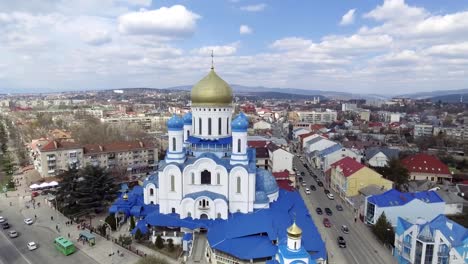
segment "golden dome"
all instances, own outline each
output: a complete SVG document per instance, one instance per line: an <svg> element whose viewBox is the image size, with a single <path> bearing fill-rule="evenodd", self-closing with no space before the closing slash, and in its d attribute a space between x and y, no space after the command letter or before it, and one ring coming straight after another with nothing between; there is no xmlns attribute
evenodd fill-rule
<svg viewBox="0 0 468 264"><path fill-rule="evenodd" d="M298 226L297 227L295 220L292 225L287 229L288 236L290 237L297 238L301 237L302 233L302 229Z"/></svg>
<svg viewBox="0 0 468 264"><path fill-rule="evenodd" d="M128 200L128 196L127 193L124 193L123 198L122 196L123 200Z"/></svg>
<svg viewBox="0 0 468 264"><path fill-rule="evenodd" d="M232 104L233 96L232 90L230 86L222 79L216 74L213 67L207 76L206 76L195 85L193 87L191 93L192 106L229 106Z"/></svg>

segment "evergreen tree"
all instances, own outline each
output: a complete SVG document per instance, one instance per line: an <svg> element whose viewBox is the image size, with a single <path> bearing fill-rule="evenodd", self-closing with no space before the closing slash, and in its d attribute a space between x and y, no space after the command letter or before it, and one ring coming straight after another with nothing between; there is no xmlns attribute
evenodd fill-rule
<svg viewBox="0 0 468 264"><path fill-rule="evenodd" d="M135 220L133 216L131 216L130 219L130 230L133 230L135 227Z"/></svg>
<svg viewBox="0 0 468 264"><path fill-rule="evenodd" d="M143 235L139 228L136 230L136 231L134 236L136 241L138 241L138 242L142 240L143 239Z"/></svg>
<svg viewBox="0 0 468 264"><path fill-rule="evenodd" d="M393 228L391 224L387 219L385 215L385 213L382 213L376 223L372 228L373 233L374 233L379 240L385 244L393 245L394 243L395 236Z"/></svg>
<svg viewBox="0 0 468 264"><path fill-rule="evenodd" d="M173 252L175 248L174 245L173 241L172 239L168 239L168 248L169 252Z"/></svg>
<svg viewBox="0 0 468 264"><path fill-rule="evenodd" d="M59 188L57 190L56 196L58 209L66 215L70 215L74 214L78 212L78 208L76 202L75 187L76 189L77 182L79 175L77 170L73 166L69 170L62 173L57 176L60 180Z"/></svg>
<svg viewBox="0 0 468 264"><path fill-rule="evenodd" d="M159 234L156 238L155 244L158 249L162 249L164 246L164 242L160 235Z"/></svg>
<svg viewBox="0 0 468 264"><path fill-rule="evenodd" d="M386 179L393 181L395 185L395 188L401 191L408 182L409 180L409 173L406 167L404 167L400 160L396 158L392 159L390 159L385 167L379 168L375 168L377 172L378 172L383 175Z"/></svg>
<svg viewBox="0 0 468 264"><path fill-rule="evenodd" d="M116 221L115 216L114 214L111 214L106 217L105 222L109 224L111 227L112 231L115 231L117 226L117 225Z"/></svg>

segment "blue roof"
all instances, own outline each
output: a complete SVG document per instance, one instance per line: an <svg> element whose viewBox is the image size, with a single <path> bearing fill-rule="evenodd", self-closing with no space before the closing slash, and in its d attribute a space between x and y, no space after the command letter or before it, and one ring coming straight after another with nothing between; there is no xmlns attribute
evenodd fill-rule
<svg viewBox="0 0 468 264"><path fill-rule="evenodd" d="M307 141L306 140L306 144L305 142L306 146L308 146L324 139L326 139L320 136L317 137L313 138Z"/></svg>
<svg viewBox="0 0 468 264"><path fill-rule="evenodd" d="M160 187L157 185L159 184L158 179L159 175L157 171L153 171L155 172L151 172L151 174L144 180L143 187L145 187L149 184L151 183L155 185L156 188Z"/></svg>
<svg viewBox="0 0 468 264"><path fill-rule="evenodd" d="M141 220L139 221L138 221L134 229L130 231L133 236L136 232L138 228L142 234L146 234L148 231L148 229L146 225L146 221L142 220Z"/></svg>
<svg viewBox="0 0 468 264"><path fill-rule="evenodd" d="M222 138L215 140L210 140L202 139L197 137L191 136L189 136L187 140L188 143L199 145L231 145L232 143L232 137L228 137Z"/></svg>
<svg viewBox="0 0 468 264"><path fill-rule="evenodd" d="M191 241L193 237L193 234L191 233L185 233L183 236L183 240L187 241Z"/></svg>
<svg viewBox="0 0 468 264"><path fill-rule="evenodd" d="M269 195L274 193L278 191L278 186L276 180L273 175L269 171L262 169L258 168L256 172L256 191L261 191L265 192L265 194Z"/></svg>
<svg viewBox="0 0 468 264"><path fill-rule="evenodd" d="M456 247L464 245L468 238L468 229L457 223L449 219L444 215L441 214L435 218L427 224L433 229L441 230L440 231L445 237L451 240L452 247ZM450 230L449 225L453 226Z"/></svg>
<svg viewBox="0 0 468 264"><path fill-rule="evenodd" d="M184 124L189 125L193 124L192 123L192 112L187 112L183 117Z"/></svg>
<svg viewBox="0 0 468 264"><path fill-rule="evenodd" d="M426 191L410 193L402 193L395 189L390 189L384 193L377 195L373 195L367 198L368 202L372 203L380 207L399 206L404 205L410 202L415 199L418 199L424 202L429 203L436 203L443 202L443 199L434 191Z"/></svg>
<svg viewBox="0 0 468 264"><path fill-rule="evenodd" d="M326 156L337 151L341 150L342 148L342 147L339 143L335 144L331 146L320 151L319 150L319 155L322 157Z"/></svg>
<svg viewBox="0 0 468 264"><path fill-rule="evenodd" d="M249 125L249 121L247 116L242 112L240 112L240 114L231 122L232 131L237 132L242 132L247 131Z"/></svg>
<svg viewBox="0 0 468 264"><path fill-rule="evenodd" d="M265 192L263 191L256 191L255 195L255 199L254 203L257 204L264 204L269 203L269 199Z"/></svg>
<svg viewBox="0 0 468 264"><path fill-rule="evenodd" d="M397 158L399 154L399 150L397 149L392 149L384 147L372 147L365 150L365 156L367 160L371 159L373 157L380 152L381 152L390 159L393 158Z"/></svg>
<svg viewBox="0 0 468 264"><path fill-rule="evenodd" d="M199 191L201 192L196 192L188 194L187 194L182 198L190 198L194 200L200 197L207 197L213 200L213 201L216 199L221 199L227 202L227 198L223 195L209 191Z"/></svg>
<svg viewBox="0 0 468 264"><path fill-rule="evenodd" d="M167 124L168 130L182 130L183 128L184 122L182 118L175 114L167 121Z"/></svg>
<svg viewBox="0 0 468 264"><path fill-rule="evenodd" d="M400 235L406 230L410 227L412 226L412 224L404 219L400 217L398 217L397 220L396 234L399 235Z"/></svg>

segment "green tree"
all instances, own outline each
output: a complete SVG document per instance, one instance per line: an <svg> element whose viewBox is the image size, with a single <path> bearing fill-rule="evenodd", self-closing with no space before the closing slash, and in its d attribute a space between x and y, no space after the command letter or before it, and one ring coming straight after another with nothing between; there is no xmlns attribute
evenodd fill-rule
<svg viewBox="0 0 468 264"><path fill-rule="evenodd" d="M164 242L160 235L159 234L156 238L155 244L158 249L162 249L164 246Z"/></svg>
<svg viewBox="0 0 468 264"><path fill-rule="evenodd" d="M139 228L138 228L135 233L134 236L135 240L139 242L143 239L143 235Z"/></svg>
<svg viewBox="0 0 468 264"><path fill-rule="evenodd" d="M394 243L395 235L394 230L391 224L387 219L385 215L385 213L382 213L376 223L372 228L372 230L375 235L379 240L385 244L393 245Z"/></svg>
<svg viewBox="0 0 468 264"><path fill-rule="evenodd" d="M131 216L130 219L130 230L133 230L135 227L135 220L133 216Z"/></svg>
<svg viewBox="0 0 468 264"><path fill-rule="evenodd" d="M106 217L105 222L109 224L113 232L114 231L115 231L117 226L116 219L114 214L111 214Z"/></svg>
<svg viewBox="0 0 468 264"><path fill-rule="evenodd" d="M402 190L409 180L409 173L406 167L404 167L400 160L396 158L391 158L393 159L390 159L385 167L377 168L375 168L377 172L378 172L384 176L385 178L394 182L395 186L398 190Z"/></svg>
<svg viewBox="0 0 468 264"><path fill-rule="evenodd" d="M136 264L167 264L170 263L166 260L162 258L151 255L140 259Z"/></svg>
<svg viewBox="0 0 468 264"><path fill-rule="evenodd" d="M60 182L58 190L56 194L57 203L58 209L66 215L72 215L78 213L78 208L76 202L77 198L75 194L75 189L78 182L79 175L77 170L72 166L69 170L62 173L58 175Z"/></svg>

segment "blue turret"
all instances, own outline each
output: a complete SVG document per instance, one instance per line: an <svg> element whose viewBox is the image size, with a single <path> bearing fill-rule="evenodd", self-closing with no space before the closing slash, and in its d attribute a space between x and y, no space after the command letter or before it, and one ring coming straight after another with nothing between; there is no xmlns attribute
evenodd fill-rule
<svg viewBox="0 0 468 264"><path fill-rule="evenodd" d="M167 121L168 133L168 146L166 158L165 157L166 162L172 162L183 163L185 159L185 154L183 146L184 136L183 127L184 129L184 120L180 117L175 114Z"/></svg>
<svg viewBox="0 0 468 264"><path fill-rule="evenodd" d="M167 126L169 131L174 131L183 130L184 120L180 117L178 115L174 114L167 122Z"/></svg>
<svg viewBox="0 0 468 264"><path fill-rule="evenodd" d="M243 132L247 131L249 125L249 121L247 116L242 112L232 121L231 126L233 132Z"/></svg>
<svg viewBox="0 0 468 264"><path fill-rule="evenodd" d="M187 112L183 117L184 125L192 125L192 112Z"/></svg>

